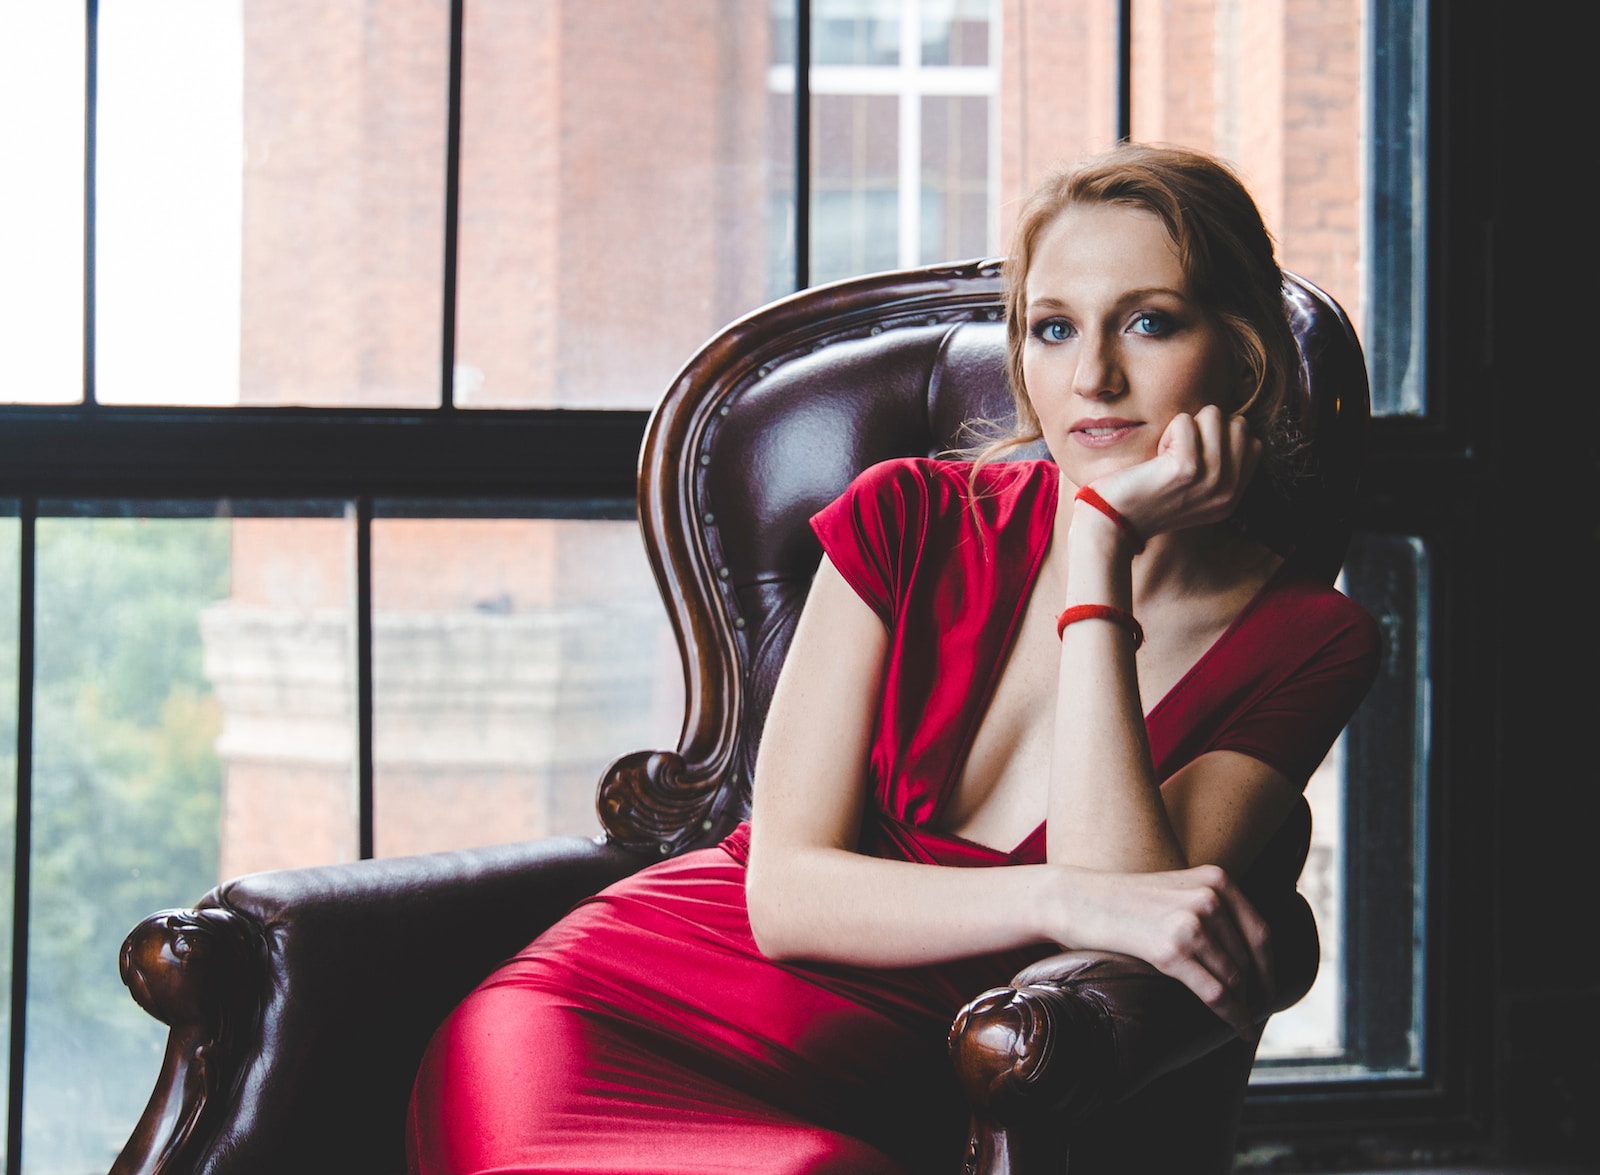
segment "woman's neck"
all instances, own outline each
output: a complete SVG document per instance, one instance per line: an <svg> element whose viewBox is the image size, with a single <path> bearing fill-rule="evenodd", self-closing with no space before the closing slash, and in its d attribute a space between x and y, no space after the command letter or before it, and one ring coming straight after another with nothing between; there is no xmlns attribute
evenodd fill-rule
<svg viewBox="0 0 1600 1175"><path fill-rule="evenodd" d="M1154 536L1132 566L1132 583L1135 603L1171 597L1201 597L1247 585L1258 586L1274 572L1282 561L1274 552L1226 522Z"/></svg>

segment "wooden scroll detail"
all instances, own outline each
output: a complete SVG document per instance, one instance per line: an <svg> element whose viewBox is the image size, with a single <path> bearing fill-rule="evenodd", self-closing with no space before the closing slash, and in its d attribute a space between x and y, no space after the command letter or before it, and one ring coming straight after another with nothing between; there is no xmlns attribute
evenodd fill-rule
<svg viewBox="0 0 1600 1175"><path fill-rule="evenodd" d="M1061 985L1048 983L990 990L961 1009L950 1031L949 1046L956 1073L974 1111L966 1165L967 1175L1017 1175L1046 1168L1028 1158L1034 1148L1059 1157L1059 1149L1040 1136L1054 1136L1057 1129L1079 1120L1098 1106L1105 1091L1105 1075L1115 1067L1115 1040L1110 1018L1098 1002Z"/></svg>
<svg viewBox="0 0 1600 1175"><path fill-rule="evenodd" d="M705 519L714 506L702 498L714 434L748 390L786 365L834 342L875 335L891 326L997 315L1000 284L998 260L874 275L803 291L742 318L716 335L678 374L653 413L641 453L637 505L644 544L675 634L685 673L685 719L676 751L641 751L619 758L606 771L599 786L598 809L608 839L631 849L663 857L709 842L730 830L742 810L741 741L753 732L746 730L750 634L736 618L729 600L741 585L719 573Z"/></svg>
<svg viewBox="0 0 1600 1175"><path fill-rule="evenodd" d="M173 1170L234 1092L237 1058L260 1013L260 1001L249 973L259 968L264 946L256 928L243 917L226 910L212 908L196 910L164 910L147 917L126 937L120 952L120 972L136 1003L171 1029L160 1075L143 1115L111 1170L111 1175L160 1175Z"/></svg>
<svg viewBox="0 0 1600 1175"><path fill-rule="evenodd" d="M601 823L610 840L632 850L670 857L705 839L717 826L715 809L725 787L721 775L711 771L694 778L680 753L661 751L639 751L622 756L607 767L600 782L597 802Z"/></svg>
<svg viewBox="0 0 1600 1175"><path fill-rule="evenodd" d="M974 1110L969 1163L972 1175L1023 1175L1058 1170L1068 1136L1091 1116L1118 1104L1158 1078L1175 1071L1235 1039L1231 1029L1184 986L1140 960L1107 952L1073 951L1042 959L1015 976L1012 986L985 992L959 1012L948 1039L953 1063ZM1299 998L1299 991L1258 1006L1257 1021Z"/></svg>

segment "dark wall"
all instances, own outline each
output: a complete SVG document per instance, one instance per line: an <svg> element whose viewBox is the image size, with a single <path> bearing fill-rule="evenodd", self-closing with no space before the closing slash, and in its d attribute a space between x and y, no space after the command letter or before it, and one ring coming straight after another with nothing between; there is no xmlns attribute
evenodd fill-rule
<svg viewBox="0 0 1600 1175"><path fill-rule="evenodd" d="M1517 5L1491 0L1432 0L1429 231L1429 389L1436 418L1375 429L1358 528L1428 535L1434 574L1432 790L1430 794L1426 1078L1337 1087L1281 1107L1258 1091L1246 1120L1246 1142L1261 1140L1250 1170L1419 1170L1497 1161L1509 1169L1600 1170L1600 973L1592 963L1600 916L1600 764L1593 744L1600 735L1600 577L1600 319L1593 290L1595 224L1593 53L1570 21L1578 6Z"/></svg>
<svg viewBox="0 0 1600 1175"><path fill-rule="evenodd" d="M1492 583L1490 621L1501 666L1498 678L1499 752L1490 820L1496 861L1491 918L1497 927L1496 1125L1504 1147L1520 1159L1559 1158L1600 1163L1600 1080L1593 1058L1600 1041L1600 978L1592 963L1600 914L1600 841L1594 816L1600 779L1594 744L1600 725L1600 692L1596 688L1600 479L1596 299L1593 292L1593 166L1594 58L1565 24L1568 9L1509 6L1488 18L1498 73L1488 81L1496 98L1490 130L1494 259L1490 281L1493 357L1476 409L1476 430L1491 457L1494 527L1480 566Z"/></svg>

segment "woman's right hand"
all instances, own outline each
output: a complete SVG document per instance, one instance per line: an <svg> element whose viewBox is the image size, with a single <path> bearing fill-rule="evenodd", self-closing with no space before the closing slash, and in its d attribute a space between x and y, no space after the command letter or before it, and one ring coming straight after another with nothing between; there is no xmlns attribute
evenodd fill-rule
<svg viewBox="0 0 1600 1175"><path fill-rule="evenodd" d="M1246 421L1240 416L1225 417L1216 405L1208 405L1193 415L1179 413L1167 425L1158 444L1156 455L1148 460L1094 480L1093 488L1146 537L1220 521L1232 515L1259 462L1263 448L1261 442L1250 435Z"/></svg>
<svg viewBox="0 0 1600 1175"><path fill-rule="evenodd" d="M1205 865L1177 871L1144 873L1104 872L1068 866L1060 891L1063 897L1063 933L1054 937L1068 948L1109 950L1137 957L1186 986L1244 1039L1256 1039L1254 1008L1270 997L1274 987L1268 925L1228 875L1218 866Z"/></svg>

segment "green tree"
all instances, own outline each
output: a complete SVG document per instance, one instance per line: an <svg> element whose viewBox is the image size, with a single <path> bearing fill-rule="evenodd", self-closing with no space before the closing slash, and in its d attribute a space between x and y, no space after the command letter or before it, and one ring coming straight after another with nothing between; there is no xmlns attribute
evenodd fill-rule
<svg viewBox="0 0 1600 1175"><path fill-rule="evenodd" d="M116 973L119 943L134 923L156 908L189 904L216 881L222 767L214 748L221 712L201 672L200 613L228 592L230 529L218 519L48 518L38 522L32 855L24 1145L32 1171L104 1171L144 1103L158 1066L165 1029L132 1004Z"/></svg>

